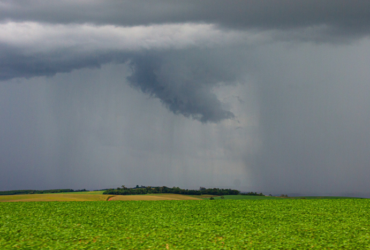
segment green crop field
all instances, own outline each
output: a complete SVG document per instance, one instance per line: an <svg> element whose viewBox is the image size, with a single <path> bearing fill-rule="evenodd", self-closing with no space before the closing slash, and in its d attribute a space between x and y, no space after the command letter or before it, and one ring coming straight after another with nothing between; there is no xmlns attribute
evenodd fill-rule
<svg viewBox="0 0 370 250"><path fill-rule="evenodd" d="M273 200L212 200L165 201L65 202L26 202L0 203L0 249L370 249L370 201L366 199L314 199L310 200L296 199L275 199Z"/></svg>
<svg viewBox="0 0 370 250"><path fill-rule="evenodd" d="M334 196L304 196L300 197L292 197L295 198L302 199L300 198L309 199L363 199L365 198L357 197L350 197Z"/></svg>
<svg viewBox="0 0 370 250"><path fill-rule="evenodd" d="M225 195L223 199L228 200L246 200L244 199L253 200L265 200L284 199L364 199L362 198L342 197L330 196L315 196L289 197L285 198L272 196L263 196L243 195ZM222 199L221 196L213 196L214 199ZM205 199L209 199L209 197L205 198Z"/></svg>
<svg viewBox="0 0 370 250"><path fill-rule="evenodd" d="M244 195L243 195L225 195L223 199L228 200L269 200L282 199L278 197L262 196ZM214 199L222 199L221 196L215 196Z"/></svg>

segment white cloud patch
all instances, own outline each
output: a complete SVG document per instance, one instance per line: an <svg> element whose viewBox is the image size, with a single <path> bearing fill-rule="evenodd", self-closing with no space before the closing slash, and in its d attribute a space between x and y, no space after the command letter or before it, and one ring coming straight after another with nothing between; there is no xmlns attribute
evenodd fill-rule
<svg viewBox="0 0 370 250"><path fill-rule="evenodd" d="M76 49L88 52L99 50L113 50L128 51L172 49L182 49L193 46L210 47L241 42L254 43L261 40L263 36L246 32L222 30L211 24L196 24L192 23L172 24L125 27L110 25L104 25L100 26L89 24L45 24L33 22L7 22L0 25L0 43L21 49L30 53L35 53L46 52L61 49Z"/></svg>

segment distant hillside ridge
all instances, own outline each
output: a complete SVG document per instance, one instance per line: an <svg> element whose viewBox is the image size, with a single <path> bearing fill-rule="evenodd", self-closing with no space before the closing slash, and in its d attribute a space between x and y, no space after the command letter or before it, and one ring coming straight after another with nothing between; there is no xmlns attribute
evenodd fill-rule
<svg viewBox="0 0 370 250"><path fill-rule="evenodd" d="M207 189L196 190L180 189L179 187L175 187L171 188L165 186L161 187L152 187L148 186L148 187L127 188L123 186L122 187L122 188L113 189L109 189L103 192L103 194L126 195L151 194L149 193L171 193L175 194L194 195L210 194L211 195L237 195L240 193L238 190L228 189L217 189L219 188Z"/></svg>
<svg viewBox="0 0 370 250"><path fill-rule="evenodd" d="M89 191L85 189L78 190L68 189L52 189L48 190L16 190L4 191L0 191L0 195L7 195L26 194L39 194L54 193L58 193L77 192L85 192Z"/></svg>

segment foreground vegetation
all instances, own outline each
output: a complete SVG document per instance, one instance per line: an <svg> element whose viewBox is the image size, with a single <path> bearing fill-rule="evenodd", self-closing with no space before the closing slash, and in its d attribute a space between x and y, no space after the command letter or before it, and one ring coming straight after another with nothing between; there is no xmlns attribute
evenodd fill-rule
<svg viewBox="0 0 370 250"><path fill-rule="evenodd" d="M370 201L366 199L316 199L310 200L281 198L273 200L230 200L158 201L68 202L0 203L0 249L172 249L310 249L370 249Z"/></svg>

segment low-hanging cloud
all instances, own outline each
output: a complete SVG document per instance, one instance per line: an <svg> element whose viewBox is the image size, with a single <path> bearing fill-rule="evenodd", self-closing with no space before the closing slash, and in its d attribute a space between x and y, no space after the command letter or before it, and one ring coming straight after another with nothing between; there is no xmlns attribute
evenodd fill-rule
<svg viewBox="0 0 370 250"><path fill-rule="evenodd" d="M239 32L225 32L209 24L176 24L145 26L125 27L85 25L44 25L37 23L17 23L9 22L0 25L0 29L4 31L0 35L0 46L2 55L0 79L4 80L19 77L49 76L82 68L99 67L106 63L112 62L121 63L130 62L132 74L128 79L131 84L143 92L161 100L164 105L172 112L196 119L202 122L217 122L234 117L233 113L223 107L222 103L212 91L217 85L230 84L236 80L229 71L217 66L208 67L207 71L200 69L205 65L197 64L185 53L175 53L190 48L204 50L237 43L244 39L251 42L260 37Z"/></svg>
<svg viewBox="0 0 370 250"><path fill-rule="evenodd" d="M191 47L208 47L227 44L246 38L240 32L234 31L228 32L221 30L212 24L198 24L194 23L172 24L143 25L139 26L91 25L93 24L46 24L35 22L5 22L0 25L0 43L6 45L10 46L26 54L46 53L58 50L68 49L77 52L89 53L103 50L130 51L153 50L180 49Z"/></svg>
<svg viewBox="0 0 370 250"><path fill-rule="evenodd" d="M231 83L236 80L228 71L216 66L211 67L204 65L191 56L191 62L187 61L189 55L182 54L175 56L169 56L138 56L130 58L130 63L133 73L128 79L131 85L152 96L159 98L162 102L170 111L204 122L218 122L227 119L234 118L234 114L222 107L222 103L211 90L218 84L227 83Z"/></svg>

